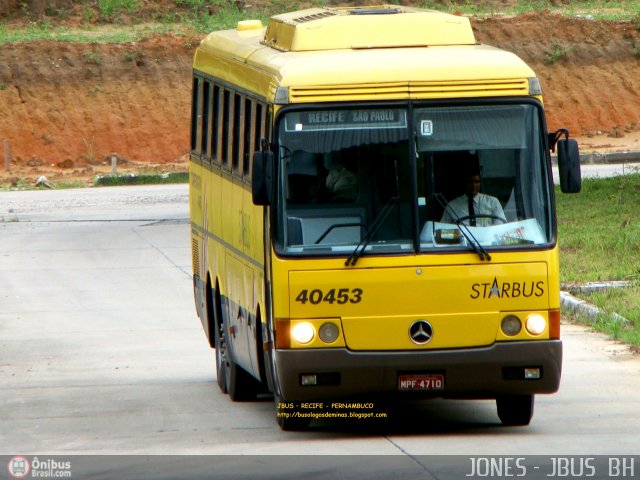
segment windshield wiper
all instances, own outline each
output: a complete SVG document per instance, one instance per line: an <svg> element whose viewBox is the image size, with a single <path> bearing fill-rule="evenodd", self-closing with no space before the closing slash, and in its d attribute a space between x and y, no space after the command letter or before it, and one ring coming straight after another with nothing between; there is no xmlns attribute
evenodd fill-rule
<svg viewBox="0 0 640 480"><path fill-rule="evenodd" d="M443 208L446 211L455 219L456 224L470 246L479 257L481 260L491 261L491 256L484 248L469 229L466 224L464 224L454 210L451 208L443 197L441 193L434 193L433 196Z"/></svg>
<svg viewBox="0 0 640 480"><path fill-rule="evenodd" d="M392 209L399 199L399 196L393 196L389 200L381 210L372 223L370 227L365 233L362 239L345 262L345 266L354 266L363 253L370 241L377 232Z"/></svg>

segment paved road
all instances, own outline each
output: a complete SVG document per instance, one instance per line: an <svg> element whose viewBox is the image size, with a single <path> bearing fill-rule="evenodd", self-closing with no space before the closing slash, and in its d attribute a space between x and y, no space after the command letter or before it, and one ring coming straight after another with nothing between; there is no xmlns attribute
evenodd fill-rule
<svg viewBox="0 0 640 480"><path fill-rule="evenodd" d="M565 357L562 385L559 394L538 397L533 422L528 428L500 428L493 401L439 401L403 404L393 423L323 423L304 433L286 433L277 428L271 399L235 404L219 392L215 383L213 353L208 348L194 309L191 288L187 189L185 185L156 187L128 187L64 191L0 192L0 455L87 454L340 454L392 454L410 456L433 454L500 455L638 454L640 443L640 359L621 346L577 326L564 325Z"/></svg>

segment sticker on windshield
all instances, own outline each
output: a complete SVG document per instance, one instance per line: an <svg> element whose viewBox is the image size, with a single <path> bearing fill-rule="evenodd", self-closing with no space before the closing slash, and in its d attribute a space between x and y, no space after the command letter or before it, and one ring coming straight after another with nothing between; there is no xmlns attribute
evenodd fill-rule
<svg viewBox="0 0 640 480"><path fill-rule="evenodd" d="M433 135L433 122L430 120L421 120L421 135L424 136L429 136Z"/></svg>

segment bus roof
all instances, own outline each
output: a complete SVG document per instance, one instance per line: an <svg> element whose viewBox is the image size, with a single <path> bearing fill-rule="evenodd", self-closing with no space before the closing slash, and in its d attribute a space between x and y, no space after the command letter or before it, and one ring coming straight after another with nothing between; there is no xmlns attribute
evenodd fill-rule
<svg viewBox="0 0 640 480"><path fill-rule="evenodd" d="M213 32L204 39L196 52L194 68L273 100L276 90L281 87L289 88L287 103L367 99L443 98L518 95L529 95L528 78L535 77L535 72L514 54L493 47L476 44L468 18L428 10L388 5L378 7L354 8L314 8L272 17L266 30L259 21L240 22L237 29Z"/></svg>
<svg viewBox="0 0 640 480"><path fill-rule="evenodd" d="M264 40L265 44L282 51L299 51L396 47L475 44L475 39L468 18L450 15L435 11L396 6L380 6L382 7L336 8L316 8L273 16L270 21Z"/></svg>

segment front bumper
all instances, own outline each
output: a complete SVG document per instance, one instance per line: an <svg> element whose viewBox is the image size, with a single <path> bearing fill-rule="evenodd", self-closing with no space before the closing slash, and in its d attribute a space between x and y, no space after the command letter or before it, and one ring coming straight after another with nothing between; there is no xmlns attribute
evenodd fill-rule
<svg viewBox="0 0 640 480"><path fill-rule="evenodd" d="M393 396L400 399L403 395L427 397L476 398L494 398L500 395L550 393L557 392L560 383L562 359L562 342L558 340L543 341L503 342L480 348L401 352L355 352L344 348L334 349L275 350L277 376L280 387L280 398L298 401L368 396ZM415 392L398 392L398 375L409 373L444 373L445 385L443 390ZM301 386L302 374L313 374L338 380L326 385ZM540 368L541 378L533 380L524 378L517 373L527 366Z"/></svg>

